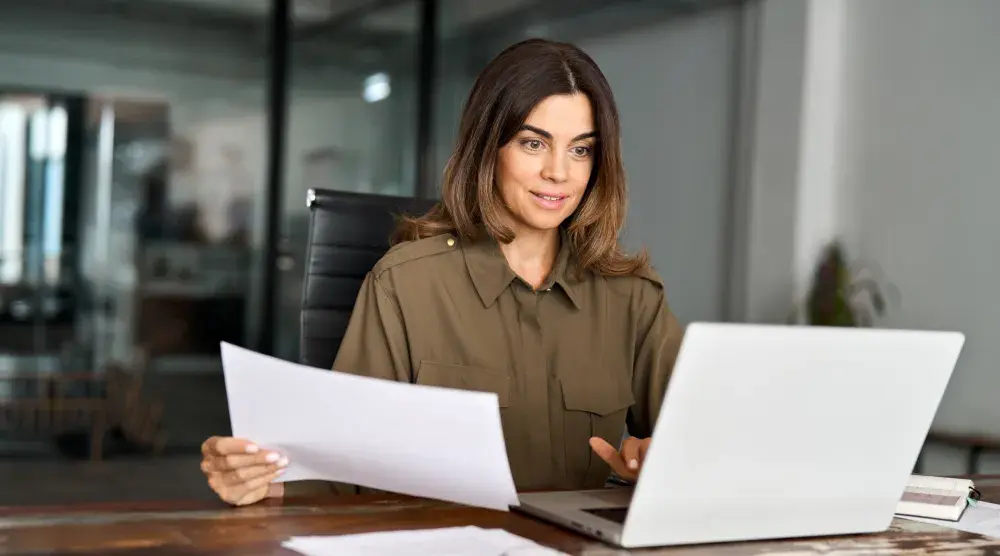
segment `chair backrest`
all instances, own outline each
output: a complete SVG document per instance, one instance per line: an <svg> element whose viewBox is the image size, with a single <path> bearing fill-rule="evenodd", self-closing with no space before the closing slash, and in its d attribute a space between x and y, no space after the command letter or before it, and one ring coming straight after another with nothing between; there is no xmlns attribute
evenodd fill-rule
<svg viewBox="0 0 1000 556"><path fill-rule="evenodd" d="M331 368L343 337L361 285L365 276L389 248L389 240L399 214L420 214L427 211L436 201L432 200L343 192L313 188L308 195L310 218L301 313L300 362L310 366L327 369Z"/></svg>

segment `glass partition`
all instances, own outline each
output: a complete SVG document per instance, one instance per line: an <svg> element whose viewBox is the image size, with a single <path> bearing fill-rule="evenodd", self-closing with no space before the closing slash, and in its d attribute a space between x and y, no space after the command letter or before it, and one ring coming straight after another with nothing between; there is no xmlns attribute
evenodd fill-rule
<svg viewBox="0 0 1000 556"><path fill-rule="evenodd" d="M308 221L306 194L310 187L386 195L413 196L416 188L417 132L417 103L421 2L414 0L384 3L369 0L320 10L311 1L295 0L290 35L290 75L285 170L282 194L284 208L279 269L279 322L295 325L275 326L275 355L290 360L298 359L298 326Z"/></svg>

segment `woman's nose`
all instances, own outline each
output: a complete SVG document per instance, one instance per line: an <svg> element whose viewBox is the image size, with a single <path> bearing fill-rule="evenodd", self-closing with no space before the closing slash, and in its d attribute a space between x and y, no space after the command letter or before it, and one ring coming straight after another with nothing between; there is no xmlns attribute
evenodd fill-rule
<svg viewBox="0 0 1000 556"><path fill-rule="evenodd" d="M567 171L566 167L567 163L564 156L553 153L548 159L543 169L542 174L543 179L556 183L560 183L566 181Z"/></svg>

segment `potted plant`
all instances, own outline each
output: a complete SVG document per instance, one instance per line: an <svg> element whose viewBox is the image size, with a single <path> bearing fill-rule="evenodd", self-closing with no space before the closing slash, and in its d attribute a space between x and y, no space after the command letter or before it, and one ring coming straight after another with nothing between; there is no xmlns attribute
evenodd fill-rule
<svg viewBox="0 0 1000 556"><path fill-rule="evenodd" d="M804 314L800 316L796 310L790 317L790 322L801 322L808 325L819 326L862 327L873 326L874 318L884 315L887 307L886 298L883 288L868 269L852 269L847 262L844 247L836 240L824 250L813 276L813 281L804 308Z"/></svg>

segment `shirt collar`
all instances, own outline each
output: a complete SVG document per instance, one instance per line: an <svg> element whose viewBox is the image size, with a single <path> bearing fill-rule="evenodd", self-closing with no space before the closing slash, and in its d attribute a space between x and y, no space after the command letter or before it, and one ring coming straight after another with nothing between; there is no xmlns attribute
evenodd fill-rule
<svg viewBox="0 0 1000 556"><path fill-rule="evenodd" d="M490 307L513 280L520 280L510 268L497 243L494 239L488 237L477 241L463 242L461 246L470 276L485 307ZM582 273L578 273L567 234L561 230L560 235L560 250L551 274L541 289L547 289L557 284L565 293L575 308L580 309L580 294L576 289L582 278Z"/></svg>

